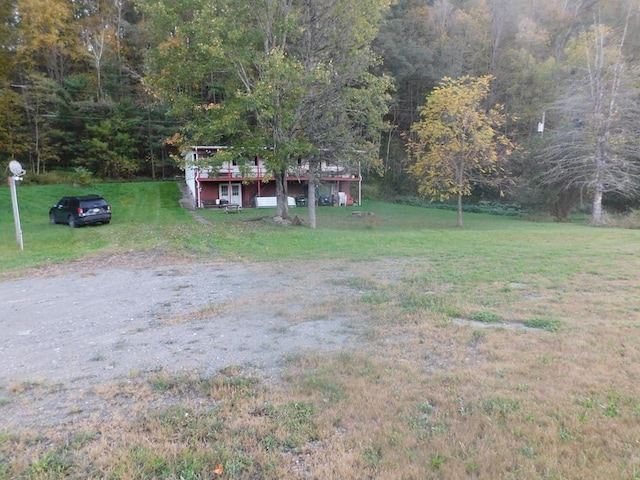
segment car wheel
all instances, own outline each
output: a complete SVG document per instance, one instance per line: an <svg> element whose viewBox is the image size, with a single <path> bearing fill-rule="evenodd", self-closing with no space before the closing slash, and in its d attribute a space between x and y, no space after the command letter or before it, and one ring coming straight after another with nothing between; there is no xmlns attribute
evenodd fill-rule
<svg viewBox="0 0 640 480"><path fill-rule="evenodd" d="M50 213L49 220L50 218L50 222L51 224L55 224L57 223L55 217L56 216L52 213Z"/></svg>
<svg viewBox="0 0 640 480"><path fill-rule="evenodd" d="M77 226L75 218L74 219L73 215L69 215L68 218L68 225L72 228L76 228Z"/></svg>

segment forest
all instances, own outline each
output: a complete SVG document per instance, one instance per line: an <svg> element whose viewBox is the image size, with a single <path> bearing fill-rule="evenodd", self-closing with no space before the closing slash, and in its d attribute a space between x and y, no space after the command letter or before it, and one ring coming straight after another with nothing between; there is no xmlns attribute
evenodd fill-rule
<svg viewBox="0 0 640 480"><path fill-rule="evenodd" d="M366 152L365 178L381 198L444 197L448 187L439 177L426 194L420 176L435 170L415 167L423 159L411 146L420 130L434 125L423 118L424 107L449 79L486 79L487 88L480 107L487 112L497 106L505 119L495 126L514 148L494 154L495 169L474 163L465 195L473 200L501 201L547 212L563 220L579 207L588 210L598 224L603 211L629 212L640 202L640 8L636 0L249 0L10 0L0 3L0 133L0 165L19 159L35 183L55 182L65 172L82 177L125 180L173 178L180 173L179 152L185 145L227 144L259 149L270 143L282 145L272 159L275 167L290 158L332 152L337 157ZM442 137L424 151L432 153Z"/></svg>

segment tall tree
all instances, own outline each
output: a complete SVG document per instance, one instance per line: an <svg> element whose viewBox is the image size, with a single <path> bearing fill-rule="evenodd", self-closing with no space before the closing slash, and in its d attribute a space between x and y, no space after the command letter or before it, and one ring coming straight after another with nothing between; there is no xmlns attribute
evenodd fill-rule
<svg viewBox="0 0 640 480"><path fill-rule="evenodd" d="M408 141L408 147L415 161L409 171L416 176L421 194L432 199L446 199L453 195L457 197L458 216L456 225L463 228L462 197L471 194L472 186L479 183L495 183L495 173L500 173L501 163L512 151L515 145L500 131L506 120L500 105L486 111L485 101L489 93L491 76L477 77L466 76L459 79L445 78L427 98L427 103L421 108L421 120L411 127L416 138Z"/></svg>
<svg viewBox="0 0 640 480"><path fill-rule="evenodd" d="M435 67L434 58L437 54L436 41L440 33L434 26L434 9L423 0L399 0L389 10L374 45L382 58L382 65L378 67L392 76L396 87L388 116L389 127L384 133L381 155L383 164L381 169L373 169L369 178L382 174L379 178L380 191L384 196L409 195L415 193L415 187L405 168L406 153L402 133L409 131L411 125L418 117L418 108L440 77Z"/></svg>
<svg viewBox="0 0 640 480"><path fill-rule="evenodd" d="M575 189L591 193L592 202L591 225L603 224L602 200L605 193L615 193L625 196L631 196L639 193L640 179L639 147L640 127L637 121L637 115L640 110L640 91L635 83L635 76L628 75L628 68L625 61L624 46L628 23L632 10L630 1L624 28L618 34L611 28L601 23L598 15L594 15L593 25L570 42L566 50L567 64L571 74L566 84L566 93L554 105L557 126L547 145L541 152L541 159L545 167L542 177L543 183L567 190Z"/></svg>
<svg viewBox="0 0 640 480"><path fill-rule="evenodd" d="M15 53L16 41L14 33L15 11L15 6L13 1L5 1L0 3L0 32L0 84L6 81L12 76L15 66Z"/></svg>
<svg viewBox="0 0 640 480"><path fill-rule="evenodd" d="M50 125L47 118L52 116L56 110L58 84L43 74L31 73L25 77L25 85L14 85L21 91L25 113L29 123L32 145L29 151L29 167L32 173L36 174L45 173L47 164L58 161L58 152L53 149L50 140Z"/></svg>
<svg viewBox="0 0 640 480"><path fill-rule="evenodd" d="M328 161L354 171L364 165L377 164L379 147L380 131L387 127L383 120L390 98L391 83L389 77L373 75L370 71L375 59L369 47L376 34L381 17L381 12L388 4L378 1L362 2L356 6L353 1L334 1L322 2L307 0L302 2L299 24L303 34L291 49L303 65L306 79L303 99L299 107L302 117L301 126L303 134L312 147L312 153L306 155L311 165L309 192L310 226L315 229L315 203L314 199L318 161Z"/></svg>
<svg viewBox="0 0 640 480"><path fill-rule="evenodd" d="M7 159L14 159L19 156L28 152L31 145L31 139L28 133L23 100L22 96L6 86L0 89L0 161Z"/></svg>
<svg viewBox="0 0 640 480"><path fill-rule="evenodd" d="M85 44L89 56L95 69L96 77L96 98L98 102L103 101L105 97L102 78L104 65L105 54L108 49L109 39L113 36L112 29L108 24L100 24L93 26L85 26L82 30L82 38Z"/></svg>
<svg viewBox="0 0 640 480"><path fill-rule="evenodd" d="M61 84L64 78L69 72L69 63L80 51L77 47L79 40L74 31L75 24L72 7L72 2L61 0L17 0L16 14L18 19L17 26L18 47L16 51L18 61L23 72L27 74L34 70L47 74L49 78Z"/></svg>
<svg viewBox="0 0 640 480"><path fill-rule="evenodd" d="M278 215L289 218L286 187L287 170L300 159L337 158L344 162L352 158L368 162L377 158L378 127L386 110L388 79L374 76L369 71L375 60L369 46L375 36L383 8L388 7L388 0L324 0L320 1L302 0L220 0L198 6L194 1L190 3L191 10L174 10L173 2L160 1L150 12L153 32L158 32L158 47L151 55L155 84L171 97L175 108L189 113L188 132L191 140L219 141L236 146L228 155L261 156L273 172L277 187Z"/></svg>

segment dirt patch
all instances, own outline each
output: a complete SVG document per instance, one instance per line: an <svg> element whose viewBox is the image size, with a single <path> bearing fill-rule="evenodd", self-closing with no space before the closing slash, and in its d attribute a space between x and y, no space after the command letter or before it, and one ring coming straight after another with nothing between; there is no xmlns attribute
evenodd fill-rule
<svg viewBox="0 0 640 480"><path fill-rule="evenodd" d="M146 373L162 370L207 375L233 365L255 372L264 378L277 377L283 360L301 352L351 348L358 345L362 322L350 317L349 306L362 293L349 286L348 279L355 276L389 276L402 271L397 263L356 264L351 268L341 263L315 262L281 265L271 263L193 262L163 257L162 252L145 252L106 257L32 270L26 278L6 278L0 282L0 303L4 306L0 328L0 399L5 398L2 413L8 423L39 425L64 421L71 411L91 412L103 407L92 403L95 387L111 382L132 381ZM20 403L5 400L16 392L20 393Z"/></svg>

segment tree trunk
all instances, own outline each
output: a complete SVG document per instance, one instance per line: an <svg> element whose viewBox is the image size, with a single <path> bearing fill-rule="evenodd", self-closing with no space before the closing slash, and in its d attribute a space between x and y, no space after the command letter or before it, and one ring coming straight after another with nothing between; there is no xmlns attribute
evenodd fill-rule
<svg viewBox="0 0 640 480"><path fill-rule="evenodd" d="M597 185L595 191L593 199L592 208L592 215L590 224L594 226L602 225L602 206L603 190L602 185Z"/></svg>
<svg viewBox="0 0 640 480"><path fill-rule="evenodd" d="M604 186L602 178L605 167L604 158L606 154L606 140L604 135L599 135L597 141L595 156L595 170L594 193L592 205L591 225L596 226L601 225L602 221L602 201L604 190Z"/></svg>
<svg viewBox="0 0 640 480"><path fill-rule="evenodd" d="M277 209L277 215L286 220L290 219L290 214L289 210L287 194L287 190L286 171L275 172L276 187Z"/></svg>
<svg viewBox="0 0 640 480"><path fill-rule="evenodd" d="M317 170L317 161L312 157L309 161L309 181L307 195L307 201L309 217L309 225L311 229L316 229L317 225L316 202L316 195L317 177L318 179Z"/></svg>
<svg viewBox="0 0 640 480"><path fill-rule="evenodd" d="M458 192L457 197L457 225L459 228L463 228L463 219L462 200L462 196L464 181L464 175L465 163L463 157L458 166L458 171L457 173L458 177L457 181L458 183L457 188Z"/></svg>
<svg viewBox="0 0 640 480"><path fill-rule="evenodd" d="M462 201L462 194L458 192L457 199L457 225L459 228L463 228L463 222Z"/></svg>

